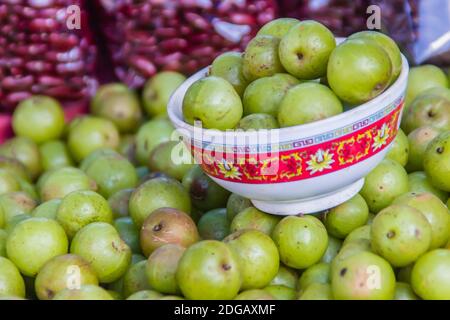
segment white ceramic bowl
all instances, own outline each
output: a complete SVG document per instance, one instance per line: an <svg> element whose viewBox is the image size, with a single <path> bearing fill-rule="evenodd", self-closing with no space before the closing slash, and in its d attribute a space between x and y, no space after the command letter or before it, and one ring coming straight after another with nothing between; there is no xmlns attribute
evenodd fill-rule
<svg viewBox="0 0 450 320"><path fill-rule="evenodd" d="M193 154L205 172L217 183L229 191L249 198L256 207L265 212L282 215L295 215L301 213L315 213L341 204L359 192L364 183L364 178L385 156L399 128L403 106L409 66L404 56L401 74L393 85L380 95L370 101L341 114L319 121L303 125L256 132L201 130L183 121L182 104L185 93L192 83L206 75L207 68L198 72L185 81L173 94L168 105L168 114L172 122L191 149Z"/></svg>

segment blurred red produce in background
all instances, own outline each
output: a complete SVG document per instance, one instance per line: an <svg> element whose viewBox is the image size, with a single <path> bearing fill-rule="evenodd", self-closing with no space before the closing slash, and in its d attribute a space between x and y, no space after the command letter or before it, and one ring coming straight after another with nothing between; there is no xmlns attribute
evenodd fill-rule
<svg viewBox="0 0 450 320"><path fill-rule="evenodd" d="M242 50L261 26L277 17L277 7L276 0L96 0L97 6L101 13L101 28L106 39L115 68L115 72L119 79L134 88L141 87L146 80L160 70L175 70L187 74L191 74L203 67L209 65L216 56L223 52L233 50Z"/></svg>

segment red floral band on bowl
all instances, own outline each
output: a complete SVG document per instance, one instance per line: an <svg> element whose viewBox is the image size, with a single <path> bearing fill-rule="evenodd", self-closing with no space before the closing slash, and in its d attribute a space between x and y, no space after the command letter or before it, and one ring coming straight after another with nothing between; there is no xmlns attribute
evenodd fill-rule
<svg viewBox="0 0 450 320"><path fill-rule="evenodd" d="M208 160L199 162L204 171L211 176L223 180L234 182L253 184L281 183L301 180L323 175L343 169L367 159L385 149L394 140L398 130L401 111L404 103L402 96L400 99L378 112L364 119L349 126L305 139L289 142L288 145L279 146L279 150L284 150L276 153L236 152L229 150L222 152L208 150L200 141L193 141L193 154L196 159L204 159Z"/></svg>

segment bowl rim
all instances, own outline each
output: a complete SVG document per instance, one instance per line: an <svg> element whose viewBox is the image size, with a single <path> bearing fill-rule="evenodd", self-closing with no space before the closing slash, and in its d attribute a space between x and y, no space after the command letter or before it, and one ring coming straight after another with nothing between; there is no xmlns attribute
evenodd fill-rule
<svg viewBox="0 0 450 320"><path fill-rule="evenodd" d="M394 83L387 89L375 98L341 113L328 118L300 125L273 129L261 129L271 132L277 132L280 138L284 136L288 137L297 136L303 136L305 132L316 130L321 127L326 131L344 126L350 124L355 121L377 112L388 104L382 102L385 100L390 100L394 101L399 98L407 81L409 66L408 62L405 56L401 53L402 63L402 67L401 72ZM210 67L211 66L207 66L186 79L175 91L169 99L167 110L169 118L177 129L184 129L190 132L194 131L194 126L184 121L184 119L177 114L177 110L182 116L182 106L184 95L180 95L182 90L187 90L196 81L205 77ZM216 129L208 129L201 127L203 135L211 137L215 136L228 137L247 137L257 133L262 130L247 131L232 129L224 131ZM281 138L280 142L286 140ZM371 108L373 112L370 112Z"/></svg>

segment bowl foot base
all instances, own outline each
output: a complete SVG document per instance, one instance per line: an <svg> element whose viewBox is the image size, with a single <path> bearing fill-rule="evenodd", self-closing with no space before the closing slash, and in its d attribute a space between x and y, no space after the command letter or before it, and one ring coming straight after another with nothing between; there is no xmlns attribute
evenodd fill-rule
<svg viewBox="0 0 450 320"><path fill-rule="evenodd" d="M279 215L292 215L316 213L336 206L350 199L360 191L364 183L364 177L354 183L339 190L338 191L321 196L290 201L271 201L251 200L254 206L260 210L269 213Z"/></svg>

